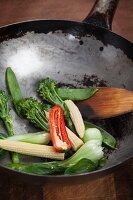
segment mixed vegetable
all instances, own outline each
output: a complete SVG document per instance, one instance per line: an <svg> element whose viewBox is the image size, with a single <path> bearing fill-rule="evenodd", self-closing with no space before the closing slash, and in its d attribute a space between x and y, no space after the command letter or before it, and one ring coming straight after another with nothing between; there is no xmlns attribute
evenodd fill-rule
<svg viewBox="0 0 133 200"><path fill-rule="evenodd" d="M7 165L10 168L23 172L43 175L46 174L65 174L70 175L75 174L79 174L93 171L101 167L103 167L106 161L106 156L103 149L116 149L116 141L113 136L101 128L89 122L84 122L80 112L74 101L83 100L89 98L97 92L97 88L76 89L68 88L59 88L56 81L49 78L42 80L39 84L37 92L44 102L42 103L33 97L22 98L23 96L19 84L15 75L11 68L7 68L6 73L6 83L11 97L9 98L4 91L0 90L0 117L4 123L8 133L8 135L0 133L0 156L4 155L6 151L12 152L12 162ZM15 110L19 117L26 118L31 123L40 129L40 132L34 133L24 133L15 135L13 131L13 121L10 112L9 104L10 100L13 103ZM32 163L22 163L20 154L42 157L52 159L48 162Z"/></svg>

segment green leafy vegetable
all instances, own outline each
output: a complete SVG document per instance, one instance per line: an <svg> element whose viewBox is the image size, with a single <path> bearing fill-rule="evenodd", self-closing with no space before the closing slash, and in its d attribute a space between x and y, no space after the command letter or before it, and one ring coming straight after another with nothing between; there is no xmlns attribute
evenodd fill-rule
<svg viewBox="0 0 133 200"><path fill-rule="evenodd" d="M76 174L80 174L90 172L95 170L96 168L96 164L91 161L91 160L84 158L80 160L74 165L69 167L65 170L64 174L71 175Z"/></svg>
<svg viewBox="0 0 133 200"><path fill-rule="evenodd" d="M12 97L13 103L17 113L17 102L22 99L22 93L18 82L14 73L10 67L8 67L6 71L6 82L7 88L8 88L10 93Z"/></svg>
<svg viewBox="0 0 133 200"><path fill-rule="evenodd" d="M10 110L9 103L10 99L9 98L6 94L5 91L0 90L0 118L4 123L7 130L9 136L13 136L14 135L13 128L13 120L11 115L10 114ZM12 153L12 159L14 163L18 163L19 161L19 159L18 154L14 153Z"/></svg>
<svg viewBox="0 0 133 200"><path fill-rule="evenodd" d="M73 89L69 88L57 88L56 90L58 95L59 95L61 99L65 100L69 99L70 100L76 101L83 100L87 99L94 95L98 90L97 88L85 88L81 89L75 88L76 89L71 88Z"/></svg>
<svg viewBox="0 0 133 200"><path fill-rule="evenodd" d="M84 133L83 141L86 142L90 140L98 140L100 145L102 144L102 135L99 129L95 128L89 128L85 130L85 135Z"/></svg>
<svg viewBox="0 0 133 200"><path fill-rule="evenodd" d="M92 140L94 141L89 141L84 144L78 151L69 158L63 161L57 161L41 163L23 164L9 164L8 167L23 172L25 172L37 174L44 174L61 173L61 172L63 173L66 169L71 167L77 164L80 160L84 159L88 159L93 163L93 162L96 167L98 162L102 157L103 159L104 152L103 154L103 149L97 142L97 141ZM85 170L85 166L80 164L80 170L82 171L81 169L83 166L83 170ZM88 166L88 170L91 169L92 165ZM76 166L75 168L76 172L75 173L77 172Z"/></svg>
<svg viewBox="0 0 133 200"><path fill-rule="evenodd" d="M113 136L103 129L102 128L95 125L89 122L84 122L85 124L86 129L89 128L95 128L99 129L102 135L102 141L103 143L107 148L114 149L116 148L116 140Z"/></svg>
<svg viewBox="0 0 133 200"><path fill-rule="evenodd" d="M28 133L16 135L6 138L8 140L14 141L18 141L30 143L35 144L43 144L47 145L50 141L50 135L49 133L45 133L43 130L42 132L32 133Z"/></svg>
<svg viewBox="0 0 133 200"><path fill-rule="evenodd" d="M19 115L20 115L26 118L31 122L33 123L38 127L47 132L49 131L49 127L47 118L46 117L43 104L39 103L35 98L31 97L23 99L21 99L21 100L17 102L17 108Z"/></svg>
<svg viewBox="0 0 133 200"><path fill-rule="evenodd" d="M93 141L89 141L82 145L78 151L73 155L69 158L63 161L61 161L62 163L66 165L71 165L69 166L76 164L80 159L85 158L90 160L95 163L100 159L103 157L104 153L103 154L103 149L96 140L91 140Z"/></svg>
<svg viewBox="0 0 133 200"><path fill-rule="evenodd" d="M43 99L44 100L48 101L49 102L53 105L60 105L62 108L64 112L65 118L67 125L71 130L75 132L75 129L72 121L70 117L70 113L65 103L59 96L56 91L56 81L55 81L51 79L47 78L47 79L42 80L39 85L38 90L39 94Z"/></svg>
<svg viewBox="0 0 133 200"><path fill-rule="evenodd" d="M8 167L9 167L20 172L30 173L34 174L43 175L53 174L62 173L65 171L66 167L60 166L56 161L54 162L44 163L40 163L24 164L9 164Z"/></svg>

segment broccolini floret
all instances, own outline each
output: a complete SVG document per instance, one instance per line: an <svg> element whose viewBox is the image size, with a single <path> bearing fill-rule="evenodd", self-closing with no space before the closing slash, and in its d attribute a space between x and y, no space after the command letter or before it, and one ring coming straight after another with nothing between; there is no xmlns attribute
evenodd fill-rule
<svg viewBox="0 0 133 200"><path fill-rule="evenodd" d="M56 91L56 86L57 82L54 80L47 78L43 80L39 83L39 85L38 90L37 90L39 94L42 98L42 99L47 101L51 103L53 105L57 105L61 106L64 112L65 118L67 125L71 130L75 132L75 129L73 123L71 119L69 110L68 110L67 106L64 101L60 98Z"/></svg>
<svg viewBox="0 0 133 200"><path fill-rule="evenodd" d="M5 119L8 115L9 117L9 110L10 112L9 105L9 98L5 93L4 91L0 90L0 118L3 119Z"/></svg>
<svg viewBox="0 0 133 200"><path fill-rule="evenodd" d="M9 103L10 99L9 96L6 95L5 91L1 90L0 91L0 118L4 123L7 130L9 136L13 136L14 135L13 128L13 120L11 115L10 114L10 110ZM18 163L19 161L19 159L18 154L14 153L12 153L12 157L13 163Z"/></svg>
<svg viewBox="0 0 133 200"><path fill-rule="evenodd" d="M21 100L17 102L17 109L21 116L25 117L26 118L31 122L35 124L37 128L38 127L41 128L43 130L48 132L49 130L48 120L47 119L45 114L45 110L43 104L39 103L35 98L31 97L27 98Z"/></svg>
<svg viewBox="0 0 133 200"><path fill-rule="evenodd" d="M9 137L10 136L14 135L13 130L13 120L11 115L10 114L10 110L9 103L10 99L9 96L7 96L5 92L1 90L0 91L0 117L3 121L5 125L8 132Z"/></svg>
<svg viewBox="0 0 133 200"><path fill-rule="evenodd" d="M53 105L59 105L63 108L64 108L64 104L63 100L59 97L56 91L56 86L57 82L54 80L47 78L45 79L40 82L38 90L39 94L43 99L44 100L48 101L49 102Z"/></svg>

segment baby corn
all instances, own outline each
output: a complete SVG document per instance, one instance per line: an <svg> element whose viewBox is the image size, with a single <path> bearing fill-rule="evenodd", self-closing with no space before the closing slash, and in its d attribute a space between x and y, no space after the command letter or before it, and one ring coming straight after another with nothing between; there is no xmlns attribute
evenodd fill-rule
<svg viewBox="0 0 133 200"><path fill-rule="evenodd" d="M4 140L0 140L0 148L2 148L2 149L10 151L15 152L26 155L41 157L50 158L58 160L64 160L64 155L65 155L64 153L60 153L56 152L52 146L44 145L32 144L23 142L15 141Z"/></svg>
<svg viewBox="0 0 133 200"><path fill-rule="evenodd" d="M83 145L83 141L79 138L76 136L77 135L73 133L70 129L66 127L67 132L69 139L71 142L73 150L76 151Z"/></svg>
<svg viewBox="0 0 133 200"><path fill-rule="evenodd" d="M74 102L70 100L66 100L65 102L70 112L70 115L73 122L76 130L78 134L80 137L81 138L83 138L85 132L85 128L82 116L78 108L74 103Z"/></svg>

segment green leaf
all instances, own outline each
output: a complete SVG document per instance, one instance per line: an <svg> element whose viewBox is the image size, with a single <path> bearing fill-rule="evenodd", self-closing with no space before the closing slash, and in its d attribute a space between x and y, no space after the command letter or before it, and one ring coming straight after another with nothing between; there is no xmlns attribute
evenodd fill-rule
<svg viewBox="0 0 133 200"><path fill-rule="evenodd" d="M90 172L95 170L97 166L95 166L97 165L90 160L85 158L82 159L74 165L69 167L65 170L64 174L70 174L68 175L76 174L80 174Z"/></svg>
<svg viewBox="0 0 133 200"><path fill-rule="evenodd" d="M30 173L35 174L43 175L54 174L62 174L60 173L69 174L79 174L88 172L93 171L96 169L97 165L93 163L93 162L88 159L82 159L74 165L72 165L69 167L68 168L65 166L60 165L60 162L39 163L25 164L9 164L8 167L9 167L20 172Z"/></svg>
<svg viewBox="0 0 133 200"><path fill-rule="evenodd" d="M86 88L80 89L76 88L78 89L64 88L57 88L56 90L58 94L63 100L67 100L67 99L75 101L84 100L89 98L95 94L98 90L97 88Z"/></svg>
<svg viewBox="0 0 133 200"><path fill-rule="evenodd" d="M106 131L100 127L89 122L83 122L85 123L85 127L86 129L91 128L95 128L99 129L102 135L103 140L102 141L105 146L110 149L115 149L116 147L116 139L110 134Z"/></svg>
<svg viewBox="0 0 133 200"><path fill-rule="evenodd" d="M22 99L22 93L18 82L16 77L14 73L10 67L8 67L6 71L6 82L7 88L8 88L10 93L12 97L13 103L18 115L19 115L19 113L17 109L17 105L16 107L18 101Z"/></svg>
<svg viewBox="0 0 133 200"><path fill-rule="evenodd" d="M58 165L58 162L57 165L54 161L53 163L40 163L24 164L10 164L6 167L9 167L20 172L30 173L34 174L45 175L52 174L56 174L64 172L65 169L67 169L62 166Z"/></svg>

